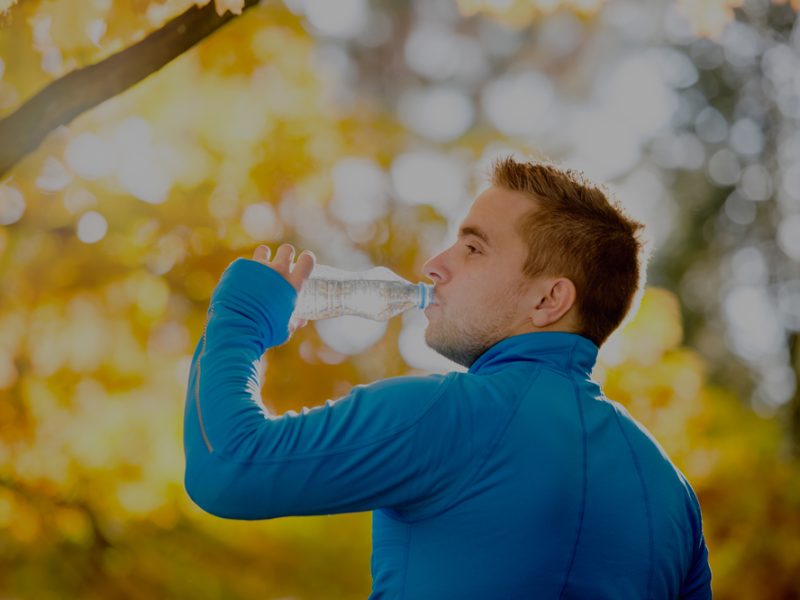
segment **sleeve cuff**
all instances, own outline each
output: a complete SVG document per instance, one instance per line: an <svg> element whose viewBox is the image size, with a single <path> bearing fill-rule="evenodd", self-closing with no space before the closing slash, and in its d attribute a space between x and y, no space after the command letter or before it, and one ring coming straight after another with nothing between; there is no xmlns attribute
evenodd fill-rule
<svg viewBox="0 0 800 600"><path fill-rule="evenodd" d="M295 309L298 294L294 287L279 273L271 267L250 259L237 258L224 271L219 282L212 295L210 305L220 302L254 321L257 325L267 347L279 345L286 341L289 336L288 324L291 316Z"/></svg>

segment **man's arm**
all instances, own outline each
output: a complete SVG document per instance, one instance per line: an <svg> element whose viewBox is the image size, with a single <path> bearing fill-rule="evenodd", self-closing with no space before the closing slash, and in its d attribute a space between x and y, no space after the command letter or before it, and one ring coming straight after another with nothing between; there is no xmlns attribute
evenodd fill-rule
<svg viewBox="0 0 800 600"><path fill-rule="evenodd" d="M680 596L681 600L707 600L712 598L711 583L711 572L708 560L708 550L703 536L701 534L701 539L698 547L696 551L693 564L682 586Z"/></svg>
<svg viewBox="0 0 800 600"><path fill-rule="evenodd" d="M385 507L421 505L450 491L467 471L473 457L466 451L458 460L453 453L454 436L472 437L468 426L460 427L456 415L443 433L440 426L448 420L446 404L440 402L451 377L438 376L390 378L367 386L356 386L346 397L297 413L292 410L281 416L267 415L260 406L259 361L266 349L283 343L289 335L288 322L296 301L297 291L278 272L261 263L238 258L226 270L211 299L205 332L197 346L190 371L184 418L184 442L186 457L185 488L197 505L216 516L238 519L262 519L283 516L355 512Z"/></svg>
<svg viewBox="0 0 800 600"><path fill-rule="evenodd" d="M712 575L709 563L709 554L702 527L702 516L699 502L695 493L685 478L683 479L688 490L692 508L694 536L695 541L692 556L692 563L681 587L680 598L684 600L708 600L712 599L711 579Z"/></svg>

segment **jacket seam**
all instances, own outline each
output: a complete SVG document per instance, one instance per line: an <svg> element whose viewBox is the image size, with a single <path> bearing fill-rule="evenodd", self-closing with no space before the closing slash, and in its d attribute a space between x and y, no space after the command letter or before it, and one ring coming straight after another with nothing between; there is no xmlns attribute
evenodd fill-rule
<svg viewBox="0 0 800 600"><path fill-rule="evenodd" d="M587 438L583 408L574 378L569 378L578 412L581 429L582 449L582 485L580 510L577 529L575 535L575 539L570 559L564 576L564 580L559 594L559 598L563 597L574 565L581 536L585 512L588 482L587 484ZM577 339L569 352L568 364L572 365L574 351L577 344Z"/></svg>
<svg viewBox="0 0 800 600"><path fill-rule="evenodd" d="M207 336L207 328L210 320L214 312L214 304L211 304L204 327L202 338L203 341L200 353L197 360L197 366L195 384L195 401L198 420L202 436L209 453L214 453L215 451L208 437L204 426L199 395L199 391L201 379L201 371L202 359L205 353Z"/></svg>
<svg viewBox="0 0 800 600"><path fill-rule="evenodd" d="M405 598L408 580L408 575L412 529L412 528L409 524L405 525L406 533L406 540L404 561L403 568L403 581L400 596L401 600Z"/></svg>
<svg viewBox="0 0 800 600"><path fill-rule="evenodd" d="M639 479L644 499L645 511L647 516L648 532L648 542L649 562L646 597L650 597L654 568L654 538L652 516L648 491L644 481L642 470L635 452L627 434L622 426L618 412L614 410L615 421L627 445Z"/></svg>
<svg viewBox="0 0 800 600"><path fill-rule="evenodd" d="M470 476L468 476L453 495L453 500L440 508L434 514L440 514L456 504L457 504L463 491L472 483L481 471L484 465L488 460L493 450L505 434L518 410L523 398L542 371L542 367L537 367L530 376L524 387L525 391L517 396L514 406L509 412L506 422L500 426L492 439L489 443L485 453L475 469ZM432 517L433 514L427 514L419 517L407 519L403 517L402 521L408 523L415 523Z"/></svg>

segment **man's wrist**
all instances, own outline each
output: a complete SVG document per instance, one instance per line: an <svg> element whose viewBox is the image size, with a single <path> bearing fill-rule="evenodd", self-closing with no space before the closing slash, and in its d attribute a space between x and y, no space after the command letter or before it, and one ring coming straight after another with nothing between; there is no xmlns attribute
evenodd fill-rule
<svg viewBox="0 0 800 600"><path fill-rule="evenodd" d="M280 345L289 337L288 324L295 307L298 294L292 285L275 270L261 263L249 259L237 258L224 271L211 297L211 305L222 304L253 320L264 336L268 347Z"/></svg>

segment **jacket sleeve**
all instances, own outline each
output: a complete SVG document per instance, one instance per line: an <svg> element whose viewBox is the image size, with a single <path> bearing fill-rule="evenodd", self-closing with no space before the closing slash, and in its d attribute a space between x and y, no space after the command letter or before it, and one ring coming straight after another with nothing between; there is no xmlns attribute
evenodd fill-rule
<svg viewBox="0 0 800 600"><path fill-rule="evenodd" d="M296 302L297 291L275 269L251 260L237 259L226 269L211 299L205 331L197 346L191 365L184 415L185 487L190 497L201 509L223 518L251 520L293 515L319 515L423 504L456 484L472 457L465 456L462 463L451 459L453 438L436 431L441 417L435 410L451 376L397 377L355 387L344 398L278 416L266 413L260 401L259 361L266 348L284 343L288 337L288 321Z"/></svg>

